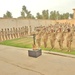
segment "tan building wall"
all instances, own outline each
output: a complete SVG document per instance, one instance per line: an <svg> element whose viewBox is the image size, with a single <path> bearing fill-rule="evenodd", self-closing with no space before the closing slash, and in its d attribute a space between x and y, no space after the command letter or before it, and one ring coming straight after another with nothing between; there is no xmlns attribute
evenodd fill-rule
<svg viewBox="0 0 75 75"><path fill-rule="evenodd" d="M56 20L56 22L63 23L70 23L70 25L74 24L75 26L75 19L70 19L68 20Z"/></svg>
<svg viewBox="0 0 75 75"><path fill-rule="evenodd" d="M55 24L57 22L62 23L66 23L64 22L68 23L72 24L70 25L75 24L75 19L65 20L41 20L27 19L2 19L1 17L0 22L0 29L4 28L2 29L6 28L19 27L26 26L30 26L30 25L34 28L36 26L42 25L46 25L46 26L51 24Z"/></svg>
<svg viewBox="0 0 75 75"><path fill-rule="evenodd" d="M5 19L1 18L0 21L0 29L5 28L20 27L25 26L30 26L31 25L33 27L41 25L47 25L45 26L52 24L54 24L56 22L52 20L40 20L28 19Z"/></svg>

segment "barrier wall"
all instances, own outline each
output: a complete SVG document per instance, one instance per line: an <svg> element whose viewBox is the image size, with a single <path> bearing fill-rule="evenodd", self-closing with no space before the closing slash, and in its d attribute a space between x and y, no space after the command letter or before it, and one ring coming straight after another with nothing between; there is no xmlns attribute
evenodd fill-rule
<svg viewBox="0 0 75 75"><path fill-rule="evenodd" d="M30 26L30 25L34 27L42 25L47 25L54 24L56 22L52 20L40 20L28 19L14 19L16 18L10 19L5 19L1 18L0 21L0 30L2 28L6 28L19 27L26 26Z"/></svg>
<svg viewBox="0 0 75 75"><path fill-rule="evenodd" d="M17 18L10 19L6 19L0 18L0 30L1 28L5 29L3 28L8 28L17 27L15 28L25 26L30 26L30 24L32 28L36 27L37 26L41 26L39 25L46 26L51 24L55 24L57 22L62 23L66 23L64 22L68 23L72 24L70 25L75 24L75 19L63 20L43 20L29 19L15 19Z"/></svg>
<svg viewBox="0 0 75 75"><path fill-rule="evenodd" d="M63 23L70 23L70 25L74 24L75 26L75 19L71 19L67 20L68 19L64 20L56 20L56 22Z"/></svg>

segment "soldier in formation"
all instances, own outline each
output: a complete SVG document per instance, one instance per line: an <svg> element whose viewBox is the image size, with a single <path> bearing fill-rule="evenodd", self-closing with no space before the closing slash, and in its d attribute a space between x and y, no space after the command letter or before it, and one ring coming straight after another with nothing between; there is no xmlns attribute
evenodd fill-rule
<svg viewBox="0 0 75 75"><path fill-rule="evenodd" d="M10 32L8 27L7 29L7 33L8 41L10 38Z"/></svg>
<svg viewBox="0 0 75 75"><path fill-rule="evenodd" d="M6 27L5 29L5 36L6 40L8 40L7 33Z"/></svg>
<svg viewBox="0 0 75 75"><path fill-rule="evenodd" d="M44 27L39 28L39 27L36 27L36 31L37 29L37 28L41 29L39 30L37 35L35 36L37 36L36 39L37 43L40 48L41 44L41 39L43 39L44 46L46 49L47 45L47 41L49 38L50 41L51 49L54 49L55 45L55 42L58 41L59 47L62 51L63 49L63 45L64 39L65 41L66 40L66 44L69 52L71 51L71 46L74 34L75 28L74 30L74 26L69 25L71 24L64 23L66 24L62 23L64 24L59 24L51 25L50 27L50 25L47 27L44 26ZM65 35L66 37L67 35L66 39L65 40ZM68 30L68 34L67 31L67 30ZM69 30L67 29L69 29L71 30ZM48 32L47 33L47 31L48 31Z"/></svg>
<svg viewBox="0 0 75 75"><path fill-rule="evenodd" d="M74 33L70 30L72 29L67 29L68 32L67 33L66 42L67 40L67 46L69 53L71 50L71 45L73 41L73 37Z"/></svg>
<svg viewBox="0 0 75 75"><path fill-rule="evenodd" d="M1 37L3 42L5 40L4 35L4 31L5 30L1 29Z"/></svg>
<svg viewBox="0 0 75 75"><path fill-rule="evenodd" d="M56 24L53 24L55 25L51 24L48 26L40 26L35 28L35 29L37 32L36 37L36 41L39 48L40 48L42 40L41 42L42 39L43 41L44 46L46 49L47 45L47 41L50 40L51 49L53 49L55 46L56 39L58 41L59 47L62 51L63 47L63 44L64 40L67 40L66 41L66 45L69 52L71 51L71 46L73 39L75 28L74 23L71 27L70 23L66 23L58 24L60 23ZM28 30L28 26L24 26L26 27L22 27L16 28L14 27L10 29L8 28L3 29L5 30L1 29L0 32L0 41L9 40L11 38L12 39L17 38L21 38L25 36L27 36L29 31ZM31 25L30 28L30 35L31 33L32 29L31 31ZM65 39L65 35L66 35L66 39Z"/></svg>
<svg viewBox="0 0 75 75"><path fill-rule="evenodd" d="M54 29L51 29L50 37L51 49L54 49L56 38L57 33L56 33Z"/></svg>
<svg viewBox="0 0 75 75"><path fill-rule="evenodd" d="M0 32L0 41L8 40L17 38L21 38L25 36L26 35L27 37L28 33L28 26L25 26L25 28L23 27L15 28L15 27L8 29L10 28L1 29Z"/></svg>
<svg viewBox="0 0 75 75"><path fill-rule="evenodd" d="M1 36L1 30L0 33L0 43L2 41Z"/></svg>
<svg viewBox="0 0 75 75"><path fill-rule="evenodd" d="M43 35L43 40L44 46L46 49L47 45L48 37L48 32L46 27L43 32L44 32Z"/></svg>
<svg viewBox="0 0 75 75"><path fill-rule="evenodd" d="M57 40L59 44L60 49L63 50L63 46L64 36L64 32L60 27L58 30L58 35Z"/></svg>

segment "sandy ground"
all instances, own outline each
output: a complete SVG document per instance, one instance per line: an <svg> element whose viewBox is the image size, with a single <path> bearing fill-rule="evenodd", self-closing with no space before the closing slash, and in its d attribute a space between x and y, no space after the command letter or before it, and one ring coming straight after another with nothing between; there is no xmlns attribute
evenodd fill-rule
<svg viewBox="0 0 75 75"><path fill-rule="evenodd" d="M46 54L48 53L43 52L42 56L41 56L37 58L30 57L28 56L28 52L27 50L29 49L20 48L12 47L1 45L0 46L0 75L75 75L75 58L72 58L60 56L51 54Z"/></svg>

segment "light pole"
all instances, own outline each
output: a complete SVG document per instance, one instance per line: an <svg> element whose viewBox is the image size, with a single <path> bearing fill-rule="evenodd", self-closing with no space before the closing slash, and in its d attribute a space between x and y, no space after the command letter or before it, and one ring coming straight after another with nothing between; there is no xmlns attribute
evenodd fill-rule
<svg viewBox="0 0 75 75"><path fill-rule="evenodd" d="M35 39L36 35L34 31L33 34L33 50L38 50L36 48Z"/></svg>

